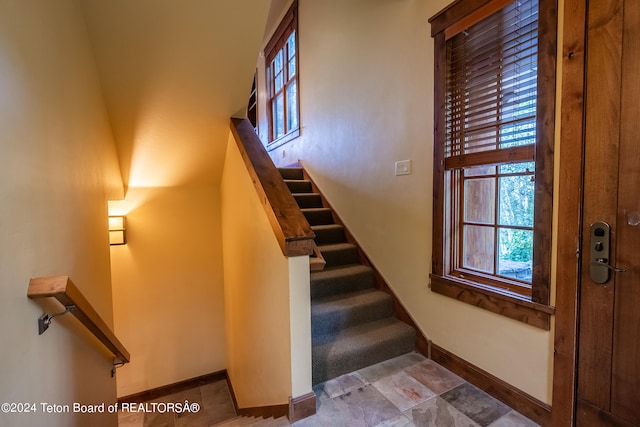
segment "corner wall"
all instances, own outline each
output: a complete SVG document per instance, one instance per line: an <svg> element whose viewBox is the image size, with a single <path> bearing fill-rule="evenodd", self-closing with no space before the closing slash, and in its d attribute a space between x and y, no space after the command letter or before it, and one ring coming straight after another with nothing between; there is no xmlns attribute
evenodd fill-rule
<svg viewBox="0 0 640 427"><path fill-rule="evenodd" d="M132 356L131 362L118 370L118 396L122 397L219 371L225 369L222 256L220 220L220 191L214 185L201 187L145 188L130 187L124 200L110 203L110 214L125 214L127 219L127 245L111 246L115 327L116 334L127 343Z"/></svg>
<svg viewBox="0 0 640 427"><path fill-rule="evenodd" d="M0 325L0 361L0 402L35 404L36 414L0 414L0 424L13 426L64 426L77 425L112 426L117 423L116 414L43 413L42 403L62 405L116 403L116 380L111 377L112 355L72 316L56 318L47 332L39 337L36 320L41 314L61 311L61 305L53 301L33 301L26 297L30 277L68 274L107 324L113 327L113 320L107 223L107 198L122 196L122 184L114 146L83 18L74 0L0 1L0 174Z"/></svg>
<svg viewBox="0 0 640 427"><path fill-rule="evenodd" d="M283 255L240 154L233 136L229 137L221 186L225 294L227 371L240 408L245 408L288 404L288 397L298 397L311 392L311 359L309 269L308 256L287 258Z"/></svg>
<svg viewBox="0 0 640 427"><path fill-rule="evenodd" d="M553 334L431 292L428 288L431 258L433 139L433 46L428 18L449 4L449 0L425 1L299 0L299 48L301 137L272 151L270 156L280 165L301 161L368 254L425 335L435 343L544 402L551 403ZM412 160L412 175L394 177L394 161ZM266 141L267 123L263 105L260 126L261 138ZM264 76L264 64L259 63L259 75ZM264 86L260 98L264 101Z"/></svg>

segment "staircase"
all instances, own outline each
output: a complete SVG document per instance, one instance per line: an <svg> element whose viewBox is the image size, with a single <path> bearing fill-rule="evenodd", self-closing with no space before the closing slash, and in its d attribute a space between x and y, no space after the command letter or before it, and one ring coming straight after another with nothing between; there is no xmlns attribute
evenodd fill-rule
<svg viewBox="0 0 640 427"><path fill-rule="evenodd" d="M303 168L280 168L280 173L316 235L315 242L326 264L324 270L311 272L312 380L314 385L342 375L414 350L416 335L413 328L393 317L393 298L388 294L377 289L374 270L361 262L358 247L347 241L344 227L334 221L334 214L330 208L324 206L321 195L314 192L311 181L305 179Z"/></svg>

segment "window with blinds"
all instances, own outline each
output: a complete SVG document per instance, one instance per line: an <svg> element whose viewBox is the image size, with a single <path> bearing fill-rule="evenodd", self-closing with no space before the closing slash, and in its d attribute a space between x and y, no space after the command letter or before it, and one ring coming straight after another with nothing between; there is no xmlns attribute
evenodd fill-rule
<svg viewBox="0 0 640 427"><path fill-rule="evenodd" d="M451 224L456 231L450 243L453 270L462 275L477 275L481 280L519 294L530 296L533 265L534 147L536 139L536 124L538 4L536 0L524 1L515 0L478 22L450 37L446 42L446 97L444 153L446 170L450 182L457 182L460 186L450 185L452 211L461 213Z"/></svg>
<svg viewBox="0 0 640 427"><path fill-rule="evenodd" d="M500 294L504 297L548 304L552 201L555 88L555 57L556 27L555 14L557 6L554 0L457 0L430 20L435 41L435 62L436 126L434 146L434 210L432 291L462 299L461 295L471 295L468 302L477 304L481 295ZM462 293L454 287L463 288L468 292ZM509 310L495 308L500 314Z"/></svg>
<svg viewBox="0 0 640 427"><path fill-rule="evenodd" d="M446 40L447 81L446 128L445 157L451 165L459 164L462 160L460 156L466 155L472 163L474 158L488 159L487 151L494 151L489 157L496 162L508 161L514 150L499 151L508 148L535 144L536 127L538 1L514 1L486 18ZM469 156L475 153L484 153L483 155ZM483 163L487 160L475 160Z"/></svg>

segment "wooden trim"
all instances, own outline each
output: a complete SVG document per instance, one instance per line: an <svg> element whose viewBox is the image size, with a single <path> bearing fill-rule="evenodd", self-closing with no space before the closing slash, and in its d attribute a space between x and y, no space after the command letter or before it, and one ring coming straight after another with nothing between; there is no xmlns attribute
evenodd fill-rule
<svg viewBox="0 0 640 427"><path fill-rule="evenodd" d="M288 31L293 25L293 29L297 30L298 8L298 0L294 0L294 1L282 19L280 23L263 50L267 64L274 57L274 53L278 51L284 44L284 34L290 32Z"/></svg>
<svg viewBox="0 0 640 427"><path fill-rule="evenodd" d="M232 399L233 404L237 415L243 416L260 417L264 418L269 417L277 418L288 415L289 405L287 404L263 406L259 407L253 407L239 408L235 392L230 378L227 375L227 383Z"/></svg>
<svg viewBox="0 0 640 427"><path fill-rule="evenodd" d="M439 276L431 274L430 288L434 292L457 300L510 318L544 330L550 330L550 319L554 312L554 307L539 304L501 293L493 289L487 290L470 283L466 283L461 279Z"/></svg>
<svg viewBox="0 0 640 427"><path fill-rule="evenodd" d="M311 255L313 251L313 241L315 235L292 195L254 130L248 119L242 119L232 118L230 126L241 154L280 246L284 255L289 257L296 256Z"/></svg>
<svg viewBox="0 0 640 427"><path fill-rule="evenodd" d="M538 64L536 128L535 163L534 226L535 233L533 250L532 293L531 297L532 301L546 305L550 304L550 283L552 256L554 164L555 135L557 36L557 0L539 0L538 33Z"/></svg>
<svg viewBox="0 0 640 427"><path fill-rule="evenodd" d="M314 181L303 166L299 162L299 167L303 168L304 177L311 182L313 192L319 194L321 198L323 207L330 209L335 223L343 226L345 234L346 240L357 247L359 261L373 270L376 288L386 293L392 297L393 303L393 314L397 319L414 328L416 332L416 340L415 345L417 350L424 355L428 354L428 340L422 332L386 281L382 275L368 257L357 240L351 233L348 228L317 186Z"/></svg>
<svg viewBox="0 0 640 427"><path fill-rule="evenodd" d="M535 146L531 144L522 146L466 154L449 157L445 159L445 169L447 170L465 167L471 167L483 165L510 163L515 163L527 161L532 161L535 157Z"/></svg>
<svg viewBox="0 0 640 427"><path fill-rule="evenodd" d="M448 40L463 31L486 18L496 12L512 3L515 0L493 0L461 19L455 22L444 30L445 36L445 40Z"/></svg>
<svg viewBox="0 0 640 427"><path fill-rule="evenodd" d="M582 200L584 149L584 132L583 125L584 107L586 19L586 2L582 0L564 0L564 28L562 54L561 132L560 161L558 180L558 219L556 283L556 314L555 319L552 418L554 426L571 426L575 424L577 369L578 300L580 275L580 258L579 254L582 217Z"/></svg>
<svg viewBox="0 0 640 427"><path fill-rule="evenodd" d="M446 193L444 176L445 172L444 163L444 144L434 142L433 187L433 197L432 258L432 274L444 275L444 265L450 263L444 246L445 240L444 233L447 228L444 212L445 208ZM444 141L446 129L444 111L446 107L446 96L445 92L446 78L446 52L444 34L440 31L434 38L434 124L434 141Z"/></svg>
<svg viewBox="0 0 640 427"><path fill-rule="evenodd" d="M116 362L128 363L130 360L130 354L109 327L95 310L68 276L54 276L50 277L31 278L28 288L27 296L32 299L38 299L52 297L58 300L62 305L67 306L73 305L76 308L69 312L74 315L98 340L103 343L115 357Z"/></svg>
<svg viewBox="0 0 640 427"><path fill-rule="evenodd" d="M542 426L551 426L551 407L547 404L535 398L463 359L431 342L430 344L431 352L431 359L463 378L532 420Z"/></svg>
<svg viewBox="0 0 640 427"><path fill-rule="evenodd" d="M431 36L433 37L437 34L443 32L449 27L467 15L473 12L479 8L494 0L457 0L452 3L431 17L428 21L431 25Z"/></svg>
<svg viewBox="0 0 640 427"><path fill-rule="evenodd" d="M118 398L118 403L140 403L149 401L197 387L219 381L227 380L227 370L222 370L216 372L204 375L181 381L141 392Z"/></svg>
<svg viewBox="0 0 640 427"><path fill-rule="evenodd" d="M311 392L309 393L295 398L289 397L289 409L288 418L291 423L295 422L313 415L316 413L316 398L315 393Z"/></svg>

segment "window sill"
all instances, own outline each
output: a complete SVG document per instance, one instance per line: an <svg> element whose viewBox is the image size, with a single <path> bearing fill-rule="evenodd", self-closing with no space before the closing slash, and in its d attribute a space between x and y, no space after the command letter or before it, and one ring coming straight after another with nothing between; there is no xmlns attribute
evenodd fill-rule
<svg viewBox="0 0 640 427"><path fill-rule="evenodd" d="M502 292L498 289L489 289L480 287L469 281L453 277L445 277L432 274L430 286L432 291L478 307L510 318L544 330L550 330L550 317L556 313L554 307L533 302L508 292Z"/></svg>
<svg viewBox="0 0 640 427"><path fill-rule="evenodd" d="M266 151L271 151L300 136L300 127L294 130L267 144Z"/></svg>

